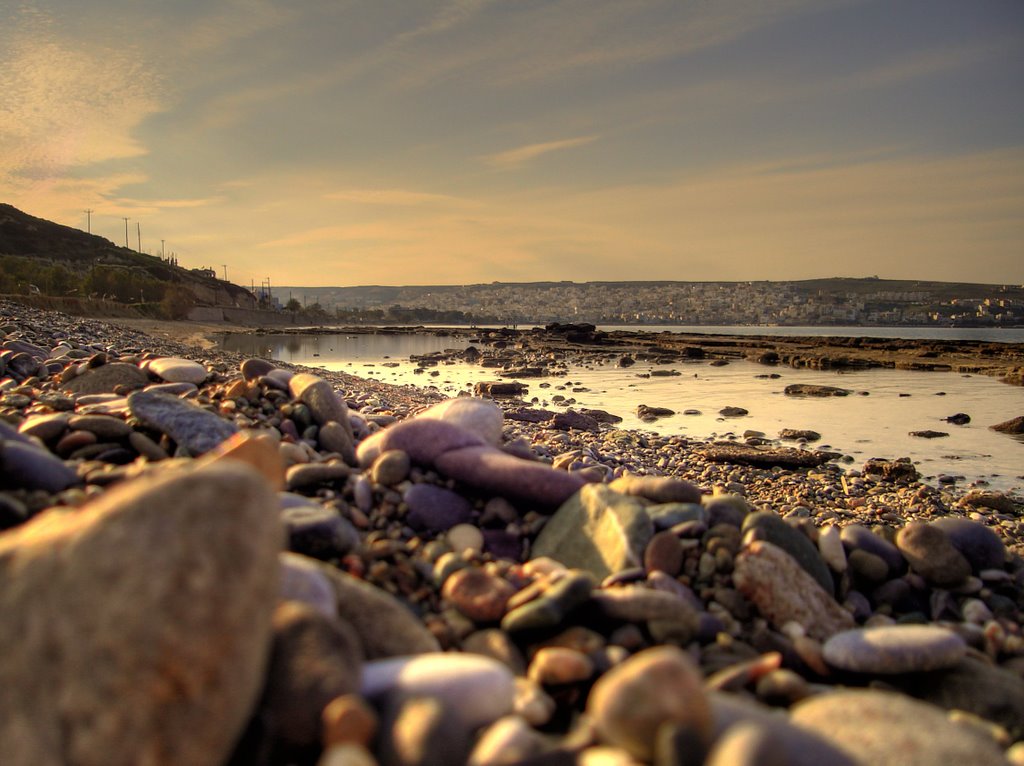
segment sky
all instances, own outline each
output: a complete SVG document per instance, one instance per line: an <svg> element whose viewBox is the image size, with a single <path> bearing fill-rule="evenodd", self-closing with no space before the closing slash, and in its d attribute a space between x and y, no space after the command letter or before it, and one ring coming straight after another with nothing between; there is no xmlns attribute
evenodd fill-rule
<svg viewBox="0 0 1024 766"><path fill-rule="evenodd" d="M130 246L175 255L183 267L209 266L242 285L466 284L495 281L592 280L783 280L841 276L1024 284L1024 2L1018 0L91 0L8 0L0 6L0 203L124 243L127 216Z"/></svg>

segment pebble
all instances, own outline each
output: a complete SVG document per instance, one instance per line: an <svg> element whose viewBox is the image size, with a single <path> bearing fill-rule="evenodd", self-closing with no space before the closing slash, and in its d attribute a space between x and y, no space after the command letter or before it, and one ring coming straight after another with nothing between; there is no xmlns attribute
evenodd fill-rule
<svg viewBox="0 0 1024 766"><path fill-rule="evenodd" d="M539 649L529 664L527 675L531 679L546 686L576 683L589 679L594 671L594 662L585 654L572 648L550 646Z"/></svg>
<svg viewBox="0 0 1024 766"><path fill-rule="evenodd" d="M550 557L571 568L582 569L601 579L618 572L642 565L644 552L654 533L653 525L640 500L617 492L605 485L593 484L585 486L558 510L549 520L534 543L532 555Z"/></svg>
<svg viewBox="0 0 1024 766"><path fill-rule="evenodd" d="M387 486L393 486L403 481L408 477L411 467L411 462L409 454L402 450L388 450L381 453L374 461L371 467L371 478L373 482Z"/></svg>
<svg viewBox="0 0 1024 766"><path fill-rule="evenodd" d="M0 695L0 736L6 763L107 763L115 752L132 754L131 761L188 765L224 763L248 718L261 688L277 584L276 556L281 541L274 496L255 472L243 466L225 465L190 471L175 471L112 490L79 512L75 523L67 525L59 512L44 514L0 537L0 556L7 566L0 587L0 642L6 648L0 661L4 689L34 689L32 695ZM51 757L52 743L60 741L64 757ZM39 598L39 593L60 594L62 598Z"/></svg>
<svg viewBox="0 0 1024 766"><path fill-rule="evenodd" d="M609 670L596 681L587 699L586 710L603 740L624 749L641 760L649 761L654 754L653 747L659 727L668 722L683 726L697 745L706 746L711 742L712 726L711 709L703 691L701 674L688 655L674 646L661 646L642 651Z"/></svg>
<svg viewBox="0 0 1024 766"><path fill-rule="evenodd" d="M745 517L741 529L745 540L764 540L786 552L828 593L834 593L834 584L831 574L814 543L803 533L772 512L754 512Z"/></svg>
<svg viewBox="0 0 1024 766"><path fill-rule="evenodd" d="M1006 562L1006 546L994 531L985 525L962 518L951 516L937 519L930 524L944 532L953 546L968 560L974 572L979 572L990 569L1002 569Z"/></svg>
<svg viewBox="0 0 1024 766"><path fill-rule="evenodd" d="M79 477L74 470L48 451L23 442L11 440L0 442L0 486L19 486L51 492L59 492L79 483Z"/></svg>
<svg viewBox="0 0 1024 766"><path fill-rule="evenodd" d="M128 406L132 415L145 425L168 436L194 457L213 449L238 431L238 427L209 411L181 399L166 394L146 392L135 392L128 397Z"/></svg>
<svg viewBox="0 0 1024 766"><path fill-rule="evenodd" d="M177 357L162 357L150 361L147 366L148 371L169 383L188 383L196 385L200 384L208 377L208 372L203 365L193 361Z"/></svg>
<svg viewBox="0 0 1024 766"><path fill-rule="evenodd" d="M899 531L896 541L898 549L914 570L931 583L940 587L955 586L964 582L971 574L971 567L969 562L953 545L949 537L941 528L920 522L910 522Z"/></svg>
<svg viewBox="0 0 1024 766"><path fill-rule="evenodd" d="M853 627L853 618L796 561L780 548L763 541L757 541L744 548L735 561L734 581L738 590L757 606L758 610L778 628L792 621L800 625L806 634L816 639L823 640L840 631Z"/></svg>
<svg viewBox="0 0 1024 766"><path fill-rule="evenodd" d="M361 694L374 704L394 704L396 699L430 698L436 700L455 715L464 726L471 728L487 725L512 711L515 692L514 676L503 664L486 657L469 654L430 653L409 657L400 657L370 661L364 665Z"/></svg>
<svg viewBox="0 0 1024 766"><path fill-rule="evenodd" d="M838 746L859 763L868 763L880 766L958 766L969 763L976 766L1005 766L1006 762L1001 750L991 738L970 728L950 722L943 712L932 706L898 694L877 691L851 690L821 695L797 705L792 712L792 720L797 725L820 734Z"/></svg>
<svg viewBox="0 0 1024 766"><path fill-rule="evenodd" d="M961 637L952 631L933 625L895 625L882 627L855 629L835 634L823 644L823 657L833 667L858 673L895 674L923 672L947 668L957 665L966 653L966 645Z"/></svg>
<svg viewBox="0 0 1024 766"><path fill-rule="evenodd" d="M454 604L457 609L468 618L479 623L497 622L503 617L509 599L515 591L512 585L500 578L489 574L482 569L471 567L467 567L454 572L445 579L441 594Z"/></svg>
<svg viewBox="0 0 1024 766"><path fill-rule="evenodd" d="M456 525L470 521L472 517L472 504L461 495L450 490L430 484L413 484L405 493L403 498L409 509L406 518L406 523L415 530L434 532L442 532Z"/></svg>
<svg viewBox="0 0 1024 766"><path fill-rule="evenodd" d="M443 420L478 436L486 443L496 446L501 446L503 433L504 415L500 407L491 400L474 397L457 397L440 402L419 413L416 417Z"/></svg>
<svg viewBox="0 0 1024 766"><path fill-rule="evenodd" d="M321 715L322 731L321 739L325 748L342 744L355 744L365 747L370 747L378 729L378 716L372 707L358 694L343 694L333 699L324 707Z"/></svg>
<svg viewBox="0 0 1024 766"><path fill-rule="evenodd" d="M86 370L61 385L63 390L73 394L81 395L96 394L119 391L129 391L143 388L149 381L145 373L133 364L119 363L115 362Z"/></svg>

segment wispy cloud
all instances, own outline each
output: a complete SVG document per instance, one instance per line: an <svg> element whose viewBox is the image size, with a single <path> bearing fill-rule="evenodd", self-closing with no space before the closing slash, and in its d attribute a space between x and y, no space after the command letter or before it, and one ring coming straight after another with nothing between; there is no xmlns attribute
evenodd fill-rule
<svg viewBox="0 0 1024 766"><path fill-rule="evenodd" d="M578 137L553 141L529 144L482 157L481 159L488 164L501 169L512 169L520 166L543 155L558 151L575 148L589 144L597 140L600 136L594 135L587 135Z"/></svg>
<svg viewBox="0 0 1024 766"><path fill-rule="evenodd" d="M402 189L372 189L360 188L334 191L324 195L324 199L366 205L389 206L448 205L465 205L472 204L472 200L443 194L414 191Z"/></svg>

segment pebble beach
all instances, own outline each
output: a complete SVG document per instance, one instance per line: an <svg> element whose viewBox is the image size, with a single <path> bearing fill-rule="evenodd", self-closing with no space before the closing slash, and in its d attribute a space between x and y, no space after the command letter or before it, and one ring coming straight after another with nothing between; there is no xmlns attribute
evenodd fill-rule
<svg viewBox="0 0 1024 766"><path fill-rule="evenodd" d="M837 464L839 455L778 445L711 444L620 429L607 412L546 411L491 387L457 398L180 342L136 329L0 302L0 760L5 764L362 765L647 764L1024 764L1024 505L1011 493L924 484L911 462L883 454L852 471Z"/></svg>

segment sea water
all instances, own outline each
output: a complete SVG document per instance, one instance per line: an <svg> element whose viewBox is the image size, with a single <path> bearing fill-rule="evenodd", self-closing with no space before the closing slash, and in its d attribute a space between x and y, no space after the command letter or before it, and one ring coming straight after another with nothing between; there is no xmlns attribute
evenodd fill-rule
<svg viewBox="0 0 1024 766"><path fill-rule="evenodd" d="M694 439L742 437L745 431L759 431L774 439L782 428L811 429L823 435L816 444L853 457L852 467L860 467L868 457L910 457L933 484L943 475L957 477L960 487L974 483L994 489L1024 491L1024 438L993 431L988 427L1024 413L1024 390L984 375L880 369L852 371L826 371L762 365L740 359L718 367L702 361L653 366L643 361L624 369L613 363L570 365L566 375L521 380L530 388L523 399L556 411L565 407L602 409L624 418L619 427L663 434L680 434ZM472 345L467 339L429 334L336 334L227 335L222 342L223 348L245 354L338 371L393 384L428 387L453 397L481 382L499 380L499 370L452 360L424 369L409 358L453 349L460 350ZM841 387L852 392L844 397L791 397L782 393L786 385L808 383ZM672 409L677 414L649 423L641 421L635 413L641 404ZM968 413L972 422L961 427L943 420L958 413ZM724 417L718 412L726 407L742 407L750 413L741 417ZM941 431L950 435L933 439L910 436L910 431ZM677 375L647 377L655 371L673 370ZM699 415L683 415L684 410L697 410ZM556 395L570 403L556 403Z"/></svg>

